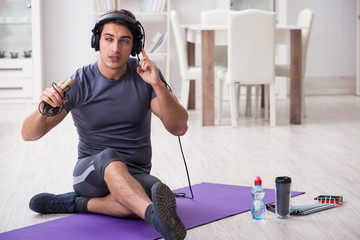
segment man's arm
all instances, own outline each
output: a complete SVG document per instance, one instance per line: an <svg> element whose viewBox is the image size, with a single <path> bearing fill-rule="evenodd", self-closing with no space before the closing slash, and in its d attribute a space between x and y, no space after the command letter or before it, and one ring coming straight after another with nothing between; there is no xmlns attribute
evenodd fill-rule
<svg viewBox="0 0 360 240"><path fill-rule="evenodd" d="M47 133L54 127L62 121L67 115L67 111L64 108L61 113L57 115L52 117L48 117L44 116L37 110L30 115L24 120L21 132L22 138L26 141L33 141L39 139ZM67 101L62 99L63 91L60 87L56 86L57 91L52 88L48 88L43 91L40 97L40 101L46 102L53 107L61 106Z"/></svg>
<svg viewBox="0 0 360 240"><path fill-rule="evenodd" d="M40 139L43 136L64 119L67 114L66 110L64 110L59 114L55 116L51 117L46 117L41 114L38 110L36 110L24 120L22 128L21 133L23 140L28 141L32 141Z"/></svg>
<svg viewBox="0 0 360 240"><path fill-rule="evenodd" d="M188 114L184 107L180 104L173 93L169 92L163 82L161 81L156 64L149 59L144 50L142 50L143 59L140 62L141 70L139 66L137 71L140 76L147 82L152 85L157 97L152 100L150 104L151 109L154 114L160 118L164 125L167 130L174 135L181 136L185 134L188 128L187 123L188 118Z"/></svg>
<svg viewBox="0 0 360 240"><path fill-rule="evenodd" d="M161 82L156 91L154 87L157 97L152 100L150 106L153 113L160 118L164 125L167 130L174 135L178 136L182 136L187 132L188 126L187 127L188 113L179 102L174 94L169 92L162 82Z"/></svg>

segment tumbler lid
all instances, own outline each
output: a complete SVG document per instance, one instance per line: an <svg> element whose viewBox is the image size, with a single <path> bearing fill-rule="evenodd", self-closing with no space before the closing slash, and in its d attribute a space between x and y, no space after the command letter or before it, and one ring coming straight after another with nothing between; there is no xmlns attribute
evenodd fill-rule
<svg viewBox="0 0 360 240"><path fill-rule="evenodd" d="M276 177L275 182L276 183L291 183L291 178L287 176L283 176L281 177Z"/></svg>
<svg viewBox="0 0 360 240"><path fill-rule="evenodd" d="M262 185L262 181L260 177L261 176L256 176L255 180L254 181L254 185Z"/></svg>

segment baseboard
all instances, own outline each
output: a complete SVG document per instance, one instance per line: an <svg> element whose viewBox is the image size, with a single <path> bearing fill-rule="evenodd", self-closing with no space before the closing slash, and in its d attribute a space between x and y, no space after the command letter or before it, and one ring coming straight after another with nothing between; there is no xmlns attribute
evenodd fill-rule
<svg viewBox="0 0 360 240"><path fill-rule="evenodd" d="M355 95L356 91L356 78L354 77L307 77L305 80L305 94L308 95Z"/></svg>

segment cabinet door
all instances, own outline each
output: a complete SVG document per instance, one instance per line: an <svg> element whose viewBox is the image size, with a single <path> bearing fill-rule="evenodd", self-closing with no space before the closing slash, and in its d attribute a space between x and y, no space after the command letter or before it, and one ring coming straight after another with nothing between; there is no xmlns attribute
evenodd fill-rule
<svg viewBox="0 0 360 240"><path fill-rule="evenodd" d="M0 0L0 102L26 102L35 100L41 91L42 83L42 63L41 59L42 55L41 22L41 0Z"/></svg>
<svg viewBox="0 0 360 240"><path fill-rule="evenodd" d="M6 55L4 57L1 53L0 57L7 58L11 58L11 52L14 58L16 52L17 54L16 58L24 58L24 51L29 52L32 48L32 18L31 0L20 0L14 1L0 0L0 51Z"/></svg>

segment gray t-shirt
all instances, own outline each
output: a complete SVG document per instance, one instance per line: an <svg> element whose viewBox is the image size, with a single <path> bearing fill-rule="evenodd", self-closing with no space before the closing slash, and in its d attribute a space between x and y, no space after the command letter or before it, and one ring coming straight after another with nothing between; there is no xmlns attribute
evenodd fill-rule
<svg viewBox="0 0 360 240"><path fill-rule="evenodd" d="M67 94L69 100L63 107L72 114L73 120L79 136L78 151L78 157L81 158L96 154L108 148L114 149L121 153L125 160L132 163L145 170L150 171L151 167L151 155L152 155L150 138L151 118L150 101L156 97L155 93L150 84L146 83L137 73L138 60L134 58L129 58L127 65L127 71L120 79L115 81L107 78L102 75L98 68L97 62L79 69L76 72L72 77L74 82ZM164 78L159 70L161 79Z"/></svg>

